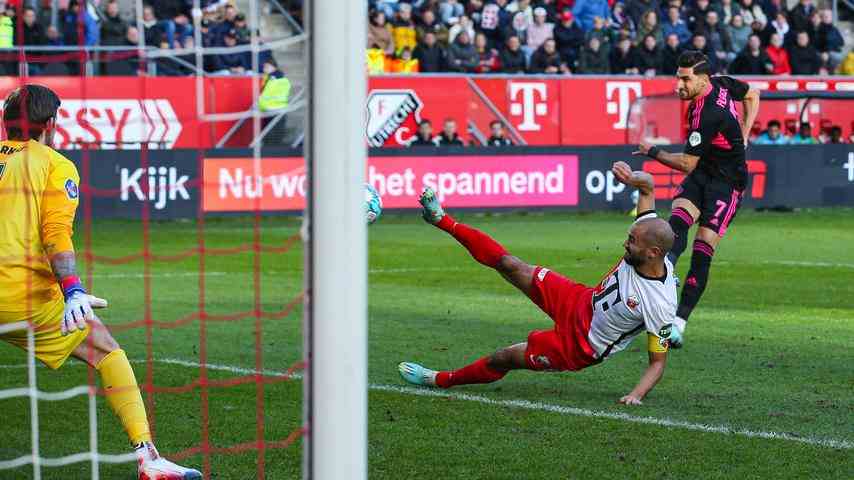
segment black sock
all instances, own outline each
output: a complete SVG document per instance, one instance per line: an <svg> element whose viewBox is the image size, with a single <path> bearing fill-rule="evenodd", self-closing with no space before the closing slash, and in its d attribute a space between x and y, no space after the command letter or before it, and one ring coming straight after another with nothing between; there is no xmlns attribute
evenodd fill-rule
<svg viewBox="0 0 854 480"><path fill-rule="evenodd" d="M677 207L672 212L669 223L675 235L675 241L670 251L667 256L671 263L675 266L679 258L686 248L688 231L694 222L693 218L685 209Z"/></svg>
<svg viewBox="0 0 854 480"><path fill-rule="evenodd" d="M698 239L694 241L690 268L684 284L677 312L677 316L685 320L687 320L699 301L705 289L709 275L710 267L714 253L714 248L710 245L702 240Z"/></svg>

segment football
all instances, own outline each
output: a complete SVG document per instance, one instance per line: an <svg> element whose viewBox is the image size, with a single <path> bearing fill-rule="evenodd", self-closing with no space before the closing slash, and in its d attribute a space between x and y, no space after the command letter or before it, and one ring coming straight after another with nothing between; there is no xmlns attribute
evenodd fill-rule
<svg viewBox="0 0 854 480"><path fill-rule="evenodd" d="M368 225L375 223L381 215L382 211L382 200L380 194L374 187L367 183L365 185L365 205L366 217Z"/></svg>

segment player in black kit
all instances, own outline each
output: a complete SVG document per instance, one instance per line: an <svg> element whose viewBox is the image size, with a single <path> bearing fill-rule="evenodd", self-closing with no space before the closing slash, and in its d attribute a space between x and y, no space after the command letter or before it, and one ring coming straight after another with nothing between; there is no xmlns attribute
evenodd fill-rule
<svg viewBox="0 0 854 480"><path fill-rule="evenodd" d="M684 333L685 323L696 306L706 286L713 255L716 247L734 218L747 183L747 170L745 156L745 146L759 107L759 91L740 81L726 76L710 76L710 68L707 57L698 51L686 51L678 57L677 90L680 98L691 102L687 112L688 132L687 143L683 153L669 153L649 144L641 143L634 154L648 156L670 167L688 174L681 185L672 205L672 212L669 222L676 236L676 241L668 256L674 265L687 246L687 234L690 227L699 219L699 225L694 242L690 268L685 280L673 325ZM736 109L735 102L742 102L743 118Z"/></svg>

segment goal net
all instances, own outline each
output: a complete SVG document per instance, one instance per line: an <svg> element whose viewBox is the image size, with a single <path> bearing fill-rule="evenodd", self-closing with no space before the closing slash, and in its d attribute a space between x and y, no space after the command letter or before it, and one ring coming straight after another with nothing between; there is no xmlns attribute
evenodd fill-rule
<svg viewBox="0 0 854 480"><path fill-rule="evenodd" d="M63 14L37 5L38 20L79 43L76 47L18 47L0 52L0 94L3 98L20 85L36 83L51 87L61 98L54 147L75 163L81 179L74 239L79 274L88 292L110 300L109 308L95 311L129 357L143 397L152 434L162 457L203 472L204 478L294 478L302 472L301 441L308 430L302 406L304 359L302 313L305 299L302 224L300 217L275 215L281 208L267 204L255 188L264 188L264 163L274 138L280 148L297 134L286 130L284 120L305 106L300 78L294 79L289 107L263 111L258 102L265 81L264 62L302 56L306 37L300 26L277 1L195 2L185 22L158 22L155 43L167 42L161 49L146 44L151 24L141 1L119 3L130 47L87 46L87 34L109 15L107 2L81 2L75 22L63 24ZM83 361L70 359L56 372L43 367L32 353L38 327L27 319L37 308L37 298L18 322L0 324L0 337L14 331L28 340L27 351L0 346L0 408L7 412L5 445L0 449L0 478L133 478L137 459L119 422L106 403L98 372ZM240 170L245 194L241 202L217 201L223 184L212 172L227 164ZM218 35L235 39L210 44L207 33L228 24ZM16 29L22 29L22 15L18 15Z"/></svg>

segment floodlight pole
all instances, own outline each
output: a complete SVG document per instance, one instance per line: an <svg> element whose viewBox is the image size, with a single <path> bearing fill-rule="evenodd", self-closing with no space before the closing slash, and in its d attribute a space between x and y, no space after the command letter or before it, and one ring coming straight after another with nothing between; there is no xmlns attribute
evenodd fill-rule
<svg viewBox="0 0 854 480"><path fill-rule="evenodd" d="M307 366L304 396L308 430L304 447L304 478L315 480L362 480L367 478L367 230L364 206L364 182L366 167L366 142L364 136L366 82L365 57L367 14L365 1L313 0L309 8L309 133L306 144L310 192L307 209L308 227L306 286L307 298Z"/></svg>

